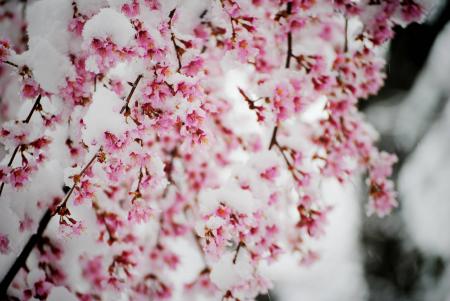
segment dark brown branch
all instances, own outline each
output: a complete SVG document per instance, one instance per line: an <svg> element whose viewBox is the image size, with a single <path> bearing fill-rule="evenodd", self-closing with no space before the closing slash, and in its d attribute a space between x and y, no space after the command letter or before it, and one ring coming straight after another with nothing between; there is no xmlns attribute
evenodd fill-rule
<svg viewBox="0 0 450 301"><path fill-rule="evenodd" d="M96 201L92 202L92 206L96 214L97 219L105 226L106 232L107 233L109 237L107 241L108 245L111 245L118 240L117 236L115 234L115 230L111 228L110 224L107 221L108 212L104 210L100 207ZM103 234L100 234L101 239L103 236Z"/></svg>
<svg viewBox="0 0 450 301"><path fill-rule="evenodd" d="M68 193L66 195L62 202L58 205L56 209L53 213L52 215L56 215L57 213L61 213L66 207L68 201L71 195L79 183L81 177L85 174L88 169L94 162L98 157L99 156L99 152L97 152L91 159L83 169L80 173L74 176L73 177L74 182Z"/></svg>
<svg viewBox="0 0 450 301"><path fill-rule="evenodd" d="M245 245L241 240L238 245L234 256L232 261L234 265L235 264L236 264L237 259L239 252L242 246L243 248Z"/></svg>
<svg viewBox="0 0 450 301"><path fill-rule="evenodd" d="M206 15L208 12L208 10L206 9L200 14L199 18L200 16L200 19L203 19Z"/></svg>
<svg viewBox="0 0 450 301"><path fill-rule="evenodd" d="M290 62L292 55L293 57L292 48L292 33L290 29L287 35L287 55L286 59L285 68L289 68L290 66ZM290 15L292 12L292 2L288 2L287 5L287 11L286 9L287 15Z"/></svg>
<svg viewBox="0 0 450 301"><path fill-rule="evenodd" d="M29 256L34 248L37 244L41 240L46 229L52 217L62 209L66 204L69 198L82 175L84 175L88 169L99 156L99 151L95 155L88 163L78 175L74 177L74 184L66 195L62 202L57 207L55 211L53 211L49 208L41 219L36 233L31 236L23 249L11 267L8 271L0 284L0 300L6 299L7 295L7 291L11 283L19 271L25 264Z"/></svg>
<svg viewBox="0 0 450 301"><path fill-rule="evenodd" d="M290 29L287 35L287 51L285 67L287 70L290 66L290 62L292 57L293 57L292 42L292 33ZM273 146L278 143L277 142L276 137L278 129L278 125L277 124L274 128L269 146L269 150L271 150ZM286 11L286 15L287 17L292 14L292 2L288 2L287 5Z"/></svg>
<svg viewBox="0 0 450 301"><path fill-rule="evenodd" d="M287 37L288 46L287 55L286 59L285 68L289 68L290 66L290 60L293 55L292 52L292 35L291 31L289 31Z"/></svg>
<svg viewBox="0 0 450 301"><path fill-rule="evenodd" d="M234 44L235 44L237 35L235 27L235 23L239 23L237 19L235 18L226 10L224 1L222 0L220 0L220 1L222 8L229 17L230 21L231 31L232 29L231 39Z"/></svg>
<svg viewBox="0 0 450 301"><path fill-rule="evenodd" d="M178 63L178 67L177 72L178 72L181 70L182 66L181 61L181 57L182 53L184 50L176 44L176 39L175 34L173 31L173 26L172 22L176 9L175 7L169 14L169 28L171 32L171 40L174 46L175 51Z"/></svg>
<svg viewBox="0 0 450 301"><path fill-rule="evenodd" d="M344 53L347 53L348 51L348 19L349 18L345 17L344 35Z"/></svg>
<svg viewBox="0 0 450 301"><path fill-rule="evenodd" d="M239 92L247 103L249 107L249 109L253 110L258 109L258 105L257 107L255 104L256 101L249 98L243 90L239 86L238 89Z"/></svg>
<svg viewBox="0 0 450 301"><path fill-rule="evenodd" d="M276 144L277 144L277 138L276 138L278 130L278 126L275 126L272 134L271 139L269 146L269 150L271 150L272 147Z"/></svg>
<svg viewBox="0 0 450 301"><path fill-rule="evenodd" d="M2 62L16 68L18 68L20 67L16 64L10 61L4 61Z"/></svg>
<svg viewBox="0 0 450 301"><path fill-rule="evenodd" d="M7 297L7 291L10 285L19 271L25 264L30 254L39 241L42 239L43 234L49 223L52 217L52 212L48 208L44 215L41 219L36 233L31 236L22 251L4 277L0 285L0 299L4 301Z"/></svg>
<svg viewBox="0 0 450 301"><path fill-rule="evenodd" d="M299 175L298 174L302 175L306 175L303 172L295 167L295 163L292 163L288 158L284 152L289 151L288 147L280 145L277 139L278 126L275 126L271 139L270 145L269 146L269 150L271 150L271 148L275 146L278 149L282 156L288 169L292 176L294 180L299 181L300 181Z"/></svg>
<svg viewBox="0 0 450 301"><path fill-rule="evenodd" d="M41 95L39 95L36 100L33 106L26 119L22 121L24 122L22 123L29 123L33 114L36 110L40 108L40 105Z"/></svg>
<svg viewBox="0 0 450 301"><path fill-rule="evenodd" d="M126 99L126 103L122 108L120 112L121 114L124 113L125 113L126 116L130 114L130 112L129 103L132 97L139 82L143 76L141 73L136 79L132 85L132 88Z"/></svg>

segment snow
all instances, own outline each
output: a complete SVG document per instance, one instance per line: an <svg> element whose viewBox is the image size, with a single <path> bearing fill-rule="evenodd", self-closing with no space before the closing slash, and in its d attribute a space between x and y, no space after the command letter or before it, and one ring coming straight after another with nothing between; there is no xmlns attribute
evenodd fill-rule
<svg viewBox="0 0 450 301"><path fill-rule="evenodd" d="M424 254L425 262L432 260L438 256L444 259L444 270L439 280L433 272L429 273L424 266L421 271L421 286L418 290L419 300L433 301L438 300L450 300L449 288L450 272L448 261L450 254L450 238L448 234L450 209L448 180L450 176L450 144L449 140L450 116L448 74L450 67L450 23L448 23L439 34L432 48L425 66L417 78L412 88L406 95L398 94L369 110L369 119L386 135L394 135L395 144L404 151L410 153L400 171L398 179L398 188L400 196L400 213L406 234L406 245L416 247Z"/></svg>
<svg viewBox="0 0 450 301"><path fill-rule="evenodd" d="M210 277L212 282L218 286L221 290L226 290L232 287L241 283L241 282L251 278L251 276L253 269L251 262L250 256L248 252L245 248L240 248L234 264L233 260L237 251L229 252L225 253L217 262L212 265Z"/></svg>
<svg viewBox="0 0 450 301"><path fill-rule="evenodd" d="M107 6L107 1L105 0L77 0L76 2L79 12L84 15L91 16L101 8L103 8Z"/></svg>
<svg viewBox="0 0 450 301"><path fill-rule="evenodd" d="M36 268L32 270L31 270L29 274L27 276L27 282L30 283L35 283L41 280L45 280L46 274L45 276L45 272L37 268Z"/></svg>
<svg viewBox="0 0 450 301"><path fill-rule="evenodd" d="M74 79L75 75L75 70L68 57L61 52L56 48L46 39L36 37L30 39L29 50L20 55L17 55L13 60L21 65L27 65L33 71L33 77L41 86L44 90L53 93L57 93L59 89L65 86L66 78Z"/></svg>
<svg viewBox="0 0 450 301"><path fill-rule="evenodd" d="M122 14L111 8L102 8L99 13L86 22L82 34L85 41L90 41L94 38L104 39L109 38L119 46L123 47L127 46L134 36L134 30L128 18Z"/></svg>
<svg viewBox="0 0 450 301"><path fill-rule="evenodd" d="M62 172L59 162L55 160L47 161L31 178L29 185L25 188L18 191L6 185L2 194L2 202L0 202L0 211L4 214L0 222L0 228L4 234L7 234L10 239L10 245L13 252L10 253L6 256L0 256L0 278L3 277L29 238L30 232L28 231L21 233L18 228L20 217L26 212L35 222L32 231L34 232L37 227L37 223L41 218L45 210L37 209L37 203L41 202L44 207L50 205L53 196L59 196L61 192L62 182Z"/></svg>
<svg viewBox="0 0 450 301"><path fill-rule="evenodd" d="M70 32L67 31L68 26L73 14L72 10L71 1L49 0L41 0L28 3L26 11L27 24L27 31L29 39L29 48L34 48L33 44L36 38L45 40L60 52L67 54L69 51ZM51 55L38 58L44 58L51 59Z"/></svg>
<svg viewBox="0 0 450 301"><path fill-rule="evenodd" d="M100 73L100 71L98 65L96 61L96 57L94 56L90 56L86 59L85 66L86 71L88 71L92 72L96 74Z"/></svg>
<svg viewBox="0 0 450 301"><path fill-rule="evenodd" d="M394 136L396 143L406 151L414 150L408 158L399 174L399 189L401 200L401 214L405 224L407 233L416 245L424 252L431 255L450 256L450 238L446 230L450 228L450 208L448 182L450 175L450 145L449 141L450 113L449 101L444 98L450 91L448 83L448 70L450 70L450 23L448 23L436 39L425 67L419 75L413 87L403 101L392 104L377 106L369 111L370 118L382 132L389 134L394 127ZM442 99L446 105L444 110L439 108ZM390 104L402 95L398 96L389 99Z"/></svg>
<svg viewBox="0 0 450 301"><path fill-rule="evenodd" d="M450 128L450 108L447 101L447 107L439 112L439 104L449 92L448 79L448 70L450 70L450 22L442 31L436 40L425 67L418 77L412 89L402 102L391 103L402 96L397 96L388 100L389 105L381 105L371 109L368 114L380 130L389 135L394 127L394 134L395 142L406 151L414 151L406 161L399 175L399 189L401 200L401 214L405 223L407 232L415 244L425 253L447 257L450 255L450 238L446 230L450 228L449 216L450 212L448 181L450 177L450 148L448 128ZM432 126L428 129L430 122Z"/></svg>
<svg viewBox="0 0 450 301"><path fill-rule="evenodd" d="M405 100L396 119L395 128L395 135L405 149L411 149L414 144L423 133L427 125L432 121L436 107L441 99L442 95L449 92L448 77L448 70L450 70L450 57L448 49L450 42L450 23L448 23L437 38L430 54L430 58L427 62L426 66L417 79L412 90Z"/></svg>
<svg viewBox="0 0 450 301"><path fill-rule="evenodd" d="M54 287L51 291L47 299L47 301L77 301L77 298L64 287Z"/></svg>
<svg viewBox="0 0 450 301"><path fill-rule="evenodd" d="M125 117L120 112L121 107L124 105L124 101L111 91L98 84L97 90L93 96L93 101L83 119L86 125L86 127L82 134L83 140L87 143L95 144L97 142L103 137L105 131L108 131L113 134L118 135L122 134L126 128Z"/></svg>
<svg viewBox="0 0 450 301"><path fill-rule="evenodd" d="M279 262L264 267L264 272L275 281L276 294L279 300L286 301L308 300L315 301L342 301L353 300L358 301L366 299L367 290L365 281L359 242L359 233L361 226L361 207L358 196L359 189L350 183L343 185L334 180L327 180L322 183L322 196L325 202L333 206L333 210L329 214L324 236L318 241L307 241L313 251L318 251L320 257L318 261L309 266L299 264L300 258L294 255L283 255Z"/></svg>
<svg viewBox="0 0 450 301"><path fill-rule="evenodd" d="M450 107L447 105L444 115L433 126L430 131L420 143L414 153L409 159L402 170L400 176L399 185L400 193L404 197L402 214L409 233L418 246L425 252L450 258L450 237L447 232L450 227L450 208L448 178L450 180L450 135L448 130L450 126Z"/></svg>
<svg viewBox="0 0 450 301"><path fill-rule="evenodd" d="M250 192L241 188L236 181L231 179L219 189L207 189L200 192L199 199L200 209L202 213L211 213L218 207L221 202L230 207L241 213L250 214L254 212L257 207L258 203L254 198Z"/></svg>

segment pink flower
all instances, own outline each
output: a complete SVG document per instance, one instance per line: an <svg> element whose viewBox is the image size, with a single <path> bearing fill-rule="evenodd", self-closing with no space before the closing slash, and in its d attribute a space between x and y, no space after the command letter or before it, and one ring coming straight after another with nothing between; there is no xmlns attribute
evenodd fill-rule
<svg viewBox="0 0 450 301"><path fill-rule="evenodd" d="M22 300L47 299L54 286L66 289L82 301L92 301L117 297L125 292L129 299L137 301L170 299L174 294L173 278L183 262L192 259L172 241L180 239L196 251L205 266L186 286L186 300L210 299L251 300L271 288L271 282L260 275L260 266L278 260L281 253L294 251L301 254L303 264L310 264L319 256L305 244L325 233L329 209L321 201L320 183L327 177L342 182L366 172L369 190L368 213L383 216L397 206L391 175L395 157L376 149L376 136L360 110L359 101L377 92L383 84L386 64L378 47L392 38L394 26L421 19L425 9L417 0L358 1L354 0L319 1L315 0L222 0L216 2L218 10L157 0L123 0L117 5L84 5L74 0L60 32L71 40L70 51L58 51L56 59L37 52L32 64L15 67L15 61L7 62L13 51L27 54L21 31L27 31L26 24L21 24L20 1L8 1L8 11L0 17L12 25L5 33L15 44L0 40L0 96L3 100L0 106L0 136L7 153L0 168L0 180L8 193L14 188L28 188L29 181L48 158L83 171L73 177L75 186L63 203L58 186L35 200L41 210L52 209L59 219L59 233L65 238L83 234L85 218L95 218L94 240L87 253L77 245L64 240L58 245L52 236L42 238L30 263L30 274L22 268L11 287ZM107 121L112 121L124 105L127 110L119 116L118 124L97 123L102 135L97 140L86 139L87 119L98 113ZM15 209L23 208L16 226L20 232L29 231L36 225L17 199L2 195L4 202L19 202ZM22 100L12 97L17 77L20 81L18 93L31 106L39 94L43 96L41 103L30 111L17 114ZM67 278L61 262L66 251L80 259L81 269L67 269ZM11 253L10 236L0 233L0 254ZM253 117L249 124L234 96L242 98ZM56 148L49 152L50 139L43 134L57 132ZM118 17L101 21L103 26L87 26L108 15L108 11ZM227 269L234 270L238 277L214 277ZM346 19L359 24L357 32L348 31ZM41 69L48 65L54 74L43 78ZM59 87L49 95L39 85ZM217 278L228 278L233 284L215 283ZM90 161L86 156L100 146L97 155ZM22 122L28 112L33 114L32 123ZM80 214L89 210L75 220L70 211ZM70 283L71 278L80 278L81 283ZM95 104L103 105L99 113L95 109ZM252 164L241 164L247 157ZM80 162L90 162L88 166L80 166Z"/></svg>
<svg viewBox="0 0 450 301"><path fill-rule="evenodd" d="M72 19L70 22L68 27L69 31L74 32L76 35L81 36L86 20L84 17L80 16L77 17Z"/></svg>
<svg viewBox="0 0 450 301"><path fill-rule="evenodd" d="M105 144L104 145L105 152L106 151L110 153L113 153L122 149L127 145L128 141L127 137L122 137L120 138L115 135L112 133L108 131L104 133Z"/></svg>
<svg viewBox="0 0 450 301"><path fill-rule="evenodd" d="M94 193L94 188L90 180L82 180L78 185L78 186L75 191L74 204L75 205L80 205L93 198L95 194Z"/></svg>
<svg viewBox="0 0 450 301"><path fill-rule="evenodd" d="M123 4L121 11L128 17L131 18L136 17L139 13L139 2L136 0L132 0L132 3L127 3Z"/></svg>
<svg viewBox="0 0 450 301"><path fill-rule="evenodd" d="M205 269L201 271L199 275L194 281L187 284L186 283L184 288L186 292L187 293L191 295L195 295L195 293L205 293L210 296L212 296L217 293L219 292L219 290L215 284L211 281L210 276L210 271L207 267Z"/></svg>
<svg viewBox="0 0 450 301"><path fill-rule="evenodd" d="M10 183L16 188L22 188L28 181L30 174L32 170L31 166L28 165L24 167L18 167L13 169L10 174L9 183Z"/></svg>
<svg viewBox="0 0 450 301"><path fill-rule="evenodd" d="M401 6L401 10L402 16L406 22L410 22L419 21L423 15L424 13L422 6L414 1L415 0L407 0L409 1L404 1Z"/></svg>
<svg viewBox="0 0 450 301"><path fill-rule="evenodd" d="M28 98L36 98L40 93L39 85L33 80L29 79L28 79L24 81L22 88L22 93L23 97Z"/></svg>
<svg viewBox="0 0 450 301"><path fill-rule="evenodd" d="M2 233L0 233L0 253L5 255L9 253L10 251L10 245L9 247L10 242L8 236Z"/></svg>
<svg viewBox="0 0 450 301"><path fill-rule="evenodd" d="M4 40L0 40L0 63L4 62L10 54L10 44L8 41Z"/></svg>
<svg viewBox="0 0 450 301"><path fill-rule="evenodd" d="M8 181L8 176L11 170L11 168L6 166L0 166L0 182L4 183Z"/></svg>
<svg viewBox="0 0 450 301"><path fill-rule="evenodd" d="M196 75L202 69L204 62L202 58L198 57L197 57L192 60L186 65L182 67L181 71L185 74L192 77Z"/></svg>
<svg viewBox="0 0 450 301"><path fill-rule="evenodd" d="M240 62L245 63L254 52L254 48L253 50L250 45L248 40L240 40L237 44L237 58L238 58Z"/></svg>
<svg viewBox="0 0 450 301"><path fill-rule="evenodd" d="M370 174L370 178L374 180L374 181L378 181L383 180L388 177L391 176L393 164L397 163L397 158L395 155L389 154L385 152L380 152L378 156L376 156L370 166L369 170Z"/></svg>
<svg viewBox="0 0 450 301"><path fill-rule="evenodd" d="M306 266L310 266L319 260L320 256L318 253L311 250L307 250L305 254L302 255L301 264Z"/></svg>
<svg viewBox="0 0 450 301"><path fill-rule="evenodd" d="M97 289L102 289L104 286L106 280L106 276L104 275L103 264L103 257L99 255L87 260L83 257L81 258L82 266L82 275Z"/></svg>
<svg viewBox="0 0 450 301"><path fill-rule="evenodd" d="M149 207L140 203L140 201L135 201L128 213L128 220L133 222L140 223L144 223L148 221L149 219L153 214L153 210Z"/></svg>
<svg viewBox="0 0 450 301"><path fill-rule="evenodd" d="M379 182L370 182L369 194L368 215L375 213L380 217L383 217L391 212L395 208L399 205L396 200L396 195L392 181L387 180L383 180Z"/></svg>
<svg viewBox="0 0 450 301"><path fill-rule="evenodd" d="M319 237L325 233L324 228L327 222L327 218L326 215L330 208L326 208L321 211L310 209L308 209L302 205L298 205L298 211L300 216L300 220L297 224L298 228L306 230L309 236L314 237Z"/></svg>
<svg viewBox="0 0 450 301"><path fill-rule="evenodd" d="M159 1L160 0L144 0L145 5L150 9L152 10L156 10L160 9L161 5Z"/></svg>
<svg viewBox="0 0 450 301"><path fill-rule="evenodd" d="M85 230L85 226L84 225L81 221L77 221L73 220L73 222L60 222L58 228L59 232L62 236L66 238L70 238L73 236L78 236L82 234Z"/></svg>
<svg viewBox="0 0 450 301"><path fill-rule="evenodd" d="M198 26L194 28L194 32L196 37L202 39L206 40L209 36L207 29L206 31L206 26L202 25L204 24L199 24Z"/></svg>
<svg viewBox="0 0 450 301"><path fill-rule="evenodd" d="M33 225L33 220L26 212L24 217L20 222L19 227L19 231L22 232L26 231L31 230L31 229Z"/></svg>
<svg viewBox="0 0 450 301"><path fill-rule="evenodd" d="M279 174L278 169L276 166L274 166L267 169L260 174L262 178L263 178L271 182L274 182L275 179L278 175Z"/></svg>

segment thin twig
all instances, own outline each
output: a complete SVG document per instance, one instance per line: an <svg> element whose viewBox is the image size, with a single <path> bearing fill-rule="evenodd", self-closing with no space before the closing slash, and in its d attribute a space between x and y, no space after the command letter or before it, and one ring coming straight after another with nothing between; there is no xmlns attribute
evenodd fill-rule
<svg viewBox="0 0 450 301"><path fill-rule="evenodd" d="M292 42L292 33L290 29L287 35L287 51L285 67L287 70L290 66L290 62L292 57L293 57ZM277 142L276 138L278 130L278 123L274 128L272 134L271 140L269 146L269 150L273 149L272 148ZM288 17L292 12L292 2L288 2L287 4L286 13Z"/></svg>
<svg viewBox="0 0 450 301"><path fill-rule="evenodd" d="M347 53L348 51L348 19L349 18L345 17L344 35L345 36L344 39L344 53Z"/></svg>
<svg viewBox="0 0 450 301"><path fill-rule="evenodd" d="M244 90L239 87L238 86L238 90L239 92L247 103L249 107L249 109L254 110L258 108L259 107L255 105L255 102L258 100L254 100L250 99L244 91Z"/></svg>
<svg viewBox="0 0 450 301"><path fill-rule="evenodd" d="M173 31L173 18L176 11L176 8L174 8L169 14L169 28L171 32L171 40L174 46L175 51L178 63L178 67L177 71L178 73L181 69L182 68L181 59L180 49L181 49L176 43L176 37L174 32Z"/></svg>
<svg viewBox="0 0 450 301"><path fill-rule="evenodd" d="M245 245L241 240L238 245L234 256L232 261L234 265L235 264L236 264L237 259L239 252L242 246L243 248Z"/></svg>
<svg viewBox="0 0 450 301"><path fill-rule="evenodd" d="M62 202L58 205L56 209L53 213L52 216L53 216L60 212L62 210L61 209L65 208L70 197L73 192L79 183L81 177L85 174L88 169L94 162L98 157L98 151L91 159L83 169L80 173L74 176L74 182L68 193L66 195Z"/></svg>
<svg viewBox="0 0 450 301"><path fill-rule="evenodd" d="M290 29L287 35L287 55L286 59L285 68L289 68L290 66L290 62L292 55L293 57L292 50L292 33ZM287 11L286 9L287 15L290 15L292 12L292 2L288 2L287 5Z"/></svg>
<svg viewBox="0 0 450 301"><path fill-rule="evenodd" d="M271 139L269 146L269 150L271 150L272 147L276 144L277 144L277 138L278 126L275 126L272 134Z"/></svg>
<svg viewBox="0 0 450 301"><path fill-rule="evenodd" d="M132 85L132 88L126 99L126 103L122 108L120 112L121 114L125 112L125 113L129 112L129 103L132 97L139 82L143 76L141 73L136 79Z"/></svg>
<svg viewBox="0 0 450 301"><path fill-rule="evenodd" d="M293 163L289 160L285 153L285 151L289 150L287 147L280 145L277 139L278 126L277 125L274 129L271 140L269 148L270 151L273 146L274 146L278 149L282 156L288 169L292 176L295 181L300 181L300 179L298 175L299 174L304 176L306 174L305 173L295 167L295 162ZM295 173L297 172L298 174Z"/></svg>
<svg viewBox="0 0 450 301"><path fill-rule="evenodd" d="M26 119L22 121L26 124L30 121L33 114L40 106L41 95L39 95L36 100L33 106Z"/></svg>
<svg viewBox="0 0 450 301"><path fill-rule="evenodd" d="M3 61L3 63L7 64L16 68L18 68L20 67L16 64L10 61Z"/></svg>

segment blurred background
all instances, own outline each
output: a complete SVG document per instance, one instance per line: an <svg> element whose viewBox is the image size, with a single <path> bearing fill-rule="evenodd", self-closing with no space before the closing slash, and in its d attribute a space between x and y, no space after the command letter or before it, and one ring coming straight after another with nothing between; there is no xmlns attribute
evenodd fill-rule
<svg viewBox="0 0 450 301"><path fill-rule="evenodd" d="M367 201L367 192L363 190L361 183L354 183L345 188L337 187L332 183L325 185L324 196L338 205L330 218L327 236L317 247L322 258L317 263L300 269L291 264L296 258L286 258L279 264L268 271L277 280L276 289L267 296L260 296L259 300L303 301L362 301L450 301L450 133L450 0L442 0L435 4L425 24L413 24L405 28L398 27L394 38L387 50L387 76L384 88L378 95L367 101L362 101L360 105L370 121L380 133L379 148L395 153L399 158L394 177L399 194L400 207L391 215L382 219L366 216L363 204Z"/></svg>

